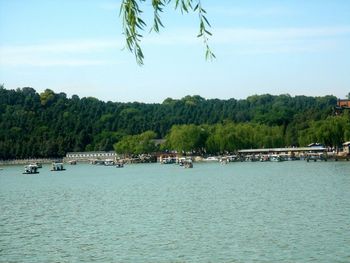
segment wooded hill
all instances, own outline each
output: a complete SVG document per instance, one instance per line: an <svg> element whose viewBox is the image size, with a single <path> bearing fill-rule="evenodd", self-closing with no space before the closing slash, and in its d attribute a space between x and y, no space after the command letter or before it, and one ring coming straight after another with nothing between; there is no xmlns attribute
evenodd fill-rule
<svg viewBox="0 0 350 263"><path fill-rule="evenodd" d="M332 146L340 145L344 140L350 139L350 124L348 111L340 116L334 116L333 110L338 98L333 96L315 97L282 95L276 96L267 94L251 96L244 100L228 99L230 100L206 99L199 96L187 96L179 100L168 98L160 104L104 102L92 97L80 98L75 94L69 99L65 93L56 93L48 89L39 94L32 88L27 87L11 91L0 86L0 159L39 157L60 157L71 151L114 150L113 145L122 150L123 143L149 130L147 138L168 138L168 142L163 147L181 150L194 150L208 152L234 151L240 148L295 146L303 145L316 141ZM191 142L184 146L178 144L185 139ZM197 137L191 139L191 128Z"/></svg>

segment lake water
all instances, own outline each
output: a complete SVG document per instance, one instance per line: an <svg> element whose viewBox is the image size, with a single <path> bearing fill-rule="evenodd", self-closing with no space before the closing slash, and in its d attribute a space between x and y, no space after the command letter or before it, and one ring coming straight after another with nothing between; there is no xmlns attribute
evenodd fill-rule
<svg viewBox="0 0 350 263"><path fill-rule="evenodd" d="M62 172L49 172L49 166L44 166L37 175L22 175L23 166L7 166L0 173L0 262L350 262L350 162L296 162L266 163L195 164L193 169L185 169L175 165L145 164L127 165L121 169L83 164L66 166L67 170Z"/></svg>

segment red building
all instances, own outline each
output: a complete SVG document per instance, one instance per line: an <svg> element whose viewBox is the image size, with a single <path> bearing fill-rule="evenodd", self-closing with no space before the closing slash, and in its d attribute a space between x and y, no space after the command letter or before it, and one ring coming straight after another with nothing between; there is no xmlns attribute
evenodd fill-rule
<svg viewBox="0 0 350 263"><path fill-rule="evenodd" d="M337 103L337 107L342 108L349 108L350 110L350 99L338 99Z"/></svg>

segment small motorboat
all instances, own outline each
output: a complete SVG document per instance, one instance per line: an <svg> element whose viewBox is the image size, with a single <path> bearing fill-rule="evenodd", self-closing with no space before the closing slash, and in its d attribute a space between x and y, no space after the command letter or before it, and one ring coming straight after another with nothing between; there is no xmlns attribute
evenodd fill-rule
<svg viewBox="0 0 350 263"><path fill-rule="evenodd" d="M35 174L39 173L38 169L39 167L35 164L30 164L26 166L25 166L23 174Z"/></svg>
<svg viewBox="0 0 350 263"><path fill-rule="evenodd" d="M77 163L77 161L75 160L70 160L68 163L71 165L76 165Z"/></svg>
<svg viewBox="0 0 350 263"><path fill-rule="evenodd" d="M53 165L52 166L51 171L62 171L66 170L63 165L63 163L59 162L55 162L51 164Z"/></svg>
<svg viewBox="0 0 350 263"><path fill-rule="evenodd" d="M116 165L116 168L123 168L124 166L124 164L120 162L119 161Z"/></svg>
<svg viewBox="0 0 350 263"><path fill-rule="evenodd" d="M193 168L193 164L192 160L188 159L186 159L183 163L183 167L186 168Z"/></svg>

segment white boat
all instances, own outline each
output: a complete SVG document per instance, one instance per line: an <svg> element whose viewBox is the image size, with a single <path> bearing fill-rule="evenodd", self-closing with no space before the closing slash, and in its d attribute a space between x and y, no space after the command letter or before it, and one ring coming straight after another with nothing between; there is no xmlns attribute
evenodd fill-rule
<svg viewBox="0 0 350 263"><path fill-rule="evenodd" d="M193 164L192 160L188 159L186 159L183 163L183 167L186 168L193 168Z"/></svg>
<svg viewBox="0 0 350 263"><path fill-rule="evenodd" d="M116 168L123 168L124 166L125 165L121 162L119 162L116 164Z"/></svg>
<svg viewBox="0 0 350 263"><path fill-rule="evenodd" d="M63 163L59 162L55 162L51 164L53 165L52 166L51 171L62 171L66 170L63 165Z"/></svg>
<svg viewBox="0 0 350 263"><path fill-rule="evenodd" d="M42 164L40 162L36 162L34 163L29 164L32 165L36 165L38 169L39 168L42 168Z"/></svg>
<svg viewBox="0 0 350 263"><path fill-rule="evenodd" d="M91 160L90 163L94 165L103 165L106 163L102 160L94 159L95 160Z"/></svg>
<svg viewBox="0 0 350 263"><path fill-rule="evenodd" d="M219 160L219 158L215 157L208 157L204 159L203 160L203 161L208 162L218 162Z"/></svg>
<svg viewBox="0 0 350 263"><path fill-rule="evenodd" d="M281 156L277 155L270 155L270 161L275 162L279 162L283 161L283 158Z"/></svg>
<svg viewBox="0 0 350 263"><path fill-rule="evenodd" d="M234 162L239 160L238 156L236 155L228 155L230 156L226 156L226 157L229 163L230 162Z"/></svg>
<svg viewBox="0 0 350 263"><path fill-rule="evenodd" d="M220 160L220 164L221 164L225 165L229 163L229 159L227 157L224 157L220 158L219 162Z"/></svg>
<svg viewBox="0 0 350 263"><path fill-rule="evenodd" d="M259 157L259 161L262 162L270 161L270 159L268 155L262 155Z"/></svg>
<svg viewBox="0 0 350 263"><path fill-rule="evenodd" d="M184 157L182 157L177 160L177 164L179 164L179 166L184 166L185 161L186 163L186 158Z"/></svg>
<svg viewBox="0 0 350 263"><path fill-rule="evenodd" d="M30 164L26 166L25 166L23 174L35 174L39 173L38 170L38 166L35 164Z"/></svg>
<svg viewBox="0 0 350 263"><path fill-rule="evenodd" d="M322 155L322 153L308 153L306 156L306 158L307 162L312 161L316 162L317 161L323 160Z"/></svg>
<svg viewBox="0 0 350 263"><path fill-rule="evenodd" d="M107 166L114 166L115 163L113 159L107 159L104 161L104 165Z"/></svg>
<svg viewBox="0 0 350 263"><path fill-rule="evenodd" d="M193 163L191 158L187 158L183 157L181 158L179 158L178 162L179 166L186 168L193 168Z"/></svg>
<svg viewBox="0 0 350 263"><path fill-rule="evenodd" d="M161 164L171 164L176 163L176 158L170 157L166 157L168 158L164 158L161 160Z"/></svg>

